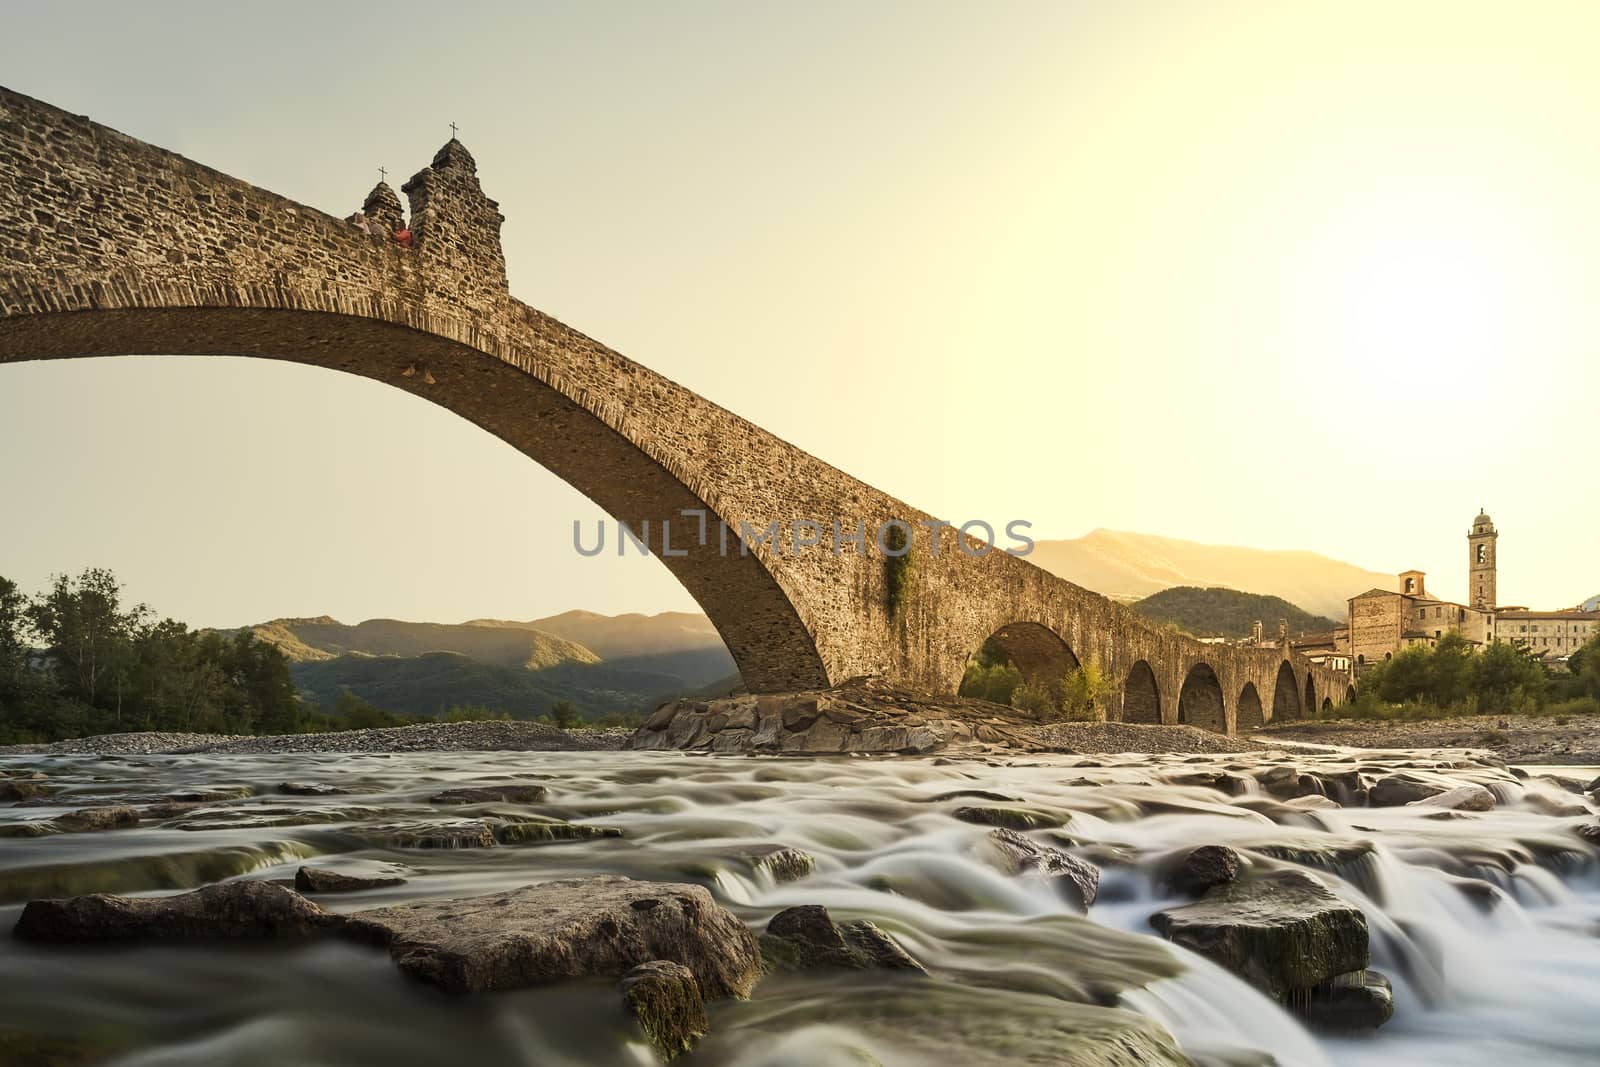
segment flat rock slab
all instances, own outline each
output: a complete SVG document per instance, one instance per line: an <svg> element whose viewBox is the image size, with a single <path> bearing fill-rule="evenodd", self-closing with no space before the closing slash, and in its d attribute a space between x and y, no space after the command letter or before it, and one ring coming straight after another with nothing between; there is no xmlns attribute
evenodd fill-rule
<svg viewBox="0 0 1600 1067"><path fill-rule="evenodd" d="M680 963L691 971L704 997L747 996L762 971L754 937L741 921L715 902L705 888L688 884L642 882L614 875L547 882L485 897L426 901L354 913L347 917L346 933L387 947L402 972L455 993L518 988L558 979L592 976L620 977L638 965L658 960Z"/></svg>
<svg viewBox="0 0 1600 1067"><path fill-rule="evenodd" d="M176 942L239 939L274 939L310 937L331 931L342 921L291 890L264 881L235 881L208 886L193 892L168 897L128 898L105 894L32 901L26 905L12 933L20 940L55 943L84 943L130 941Z"/></svg>
<svg viewBox="0 0 1600 1067"><path fill-rule="evenodd" d="M1362 911L1343 902L1314 878L1301 872L1285 870L1213 888L1195 903L1153 914L1150 924L1170 940L1211 959L1279 1000L1294 991L1306 990L1344 973L1364 970L1370 960L1368 930Z"/></svg>
<svg viewBox="0 0 1600 1067"><path fill-rule="evenodd" d="M430 803L444 805L498 803L537 803L545 800L548 795L548 787L538 784L509 783L500 785L453 788L436 793L429 798Z"/></svg>

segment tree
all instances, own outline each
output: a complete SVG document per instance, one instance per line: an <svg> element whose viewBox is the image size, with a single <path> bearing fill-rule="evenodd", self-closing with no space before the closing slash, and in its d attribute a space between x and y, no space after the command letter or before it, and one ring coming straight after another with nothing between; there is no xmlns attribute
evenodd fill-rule
<svg viewBox="0 0 1600 1067"><path fill-rule="evenodd" d="M549 713L551 721L558 727L564 729L571 729L581 724L584 719L577 707L567 700L558 700L552 706Z"/></svg>
<svg viewBox="0 0 1600 1067"><path fill-rule="evenodd" d="M1525 709L1530 701L1536 702L1542 695L1548 679L1543 667L1527 650L1516 644L1507 642L1493 642L1476 660L1472 674L1472 685L1479 697L1482 710L1493 713Z"/></svg>
<svg viewBox="0 0 1600 1067"><path fill-rule="evenodd" d="M30 673L28 636L29 626L26 611L28 601L13 581L0 576L0 712L19 704L27 688Z"/></svg>
<svg viewBox="0 0 1600 1067"><path fill-rule="evenodd" d="M390 727L400 725L402 720L392 714L369 703L347 689L342 689L335 700L333 711L336 718L343 720L341 725L349 729L366 729Z"/></svg>
<svg viewBox="0 0 1600 1067"><path fill-rule="evenodd" d="M1369 683L1380 700L1391 703L1419 702L1428 695L1431 686L1430 653L1426 646L1414 645L1401 650L1374 672L1369 673Z"/></svg>
<svg viewBox="0 0 1600 1067"><path fill-rule="evenodd" d="M109 569L88 568L76 580L60 574L54 577L51 590L33 601L28 608L29 621L46 645L46 654L60 692L95 707L113 711L119 729L127 679L134 660L134 642L147 623L150 610L142 603L123 611L121 604L121 586Z"/></svg>
<svg viewBox="0 0 1600 1067"><path fill-rule="evenodd" d="M1433 701L1443 707L1454 707L1469 702L1473 689L1474 649L1459 630L1452 629L1441 637L1433 649L1428 661L1427 692Z"/></svg>

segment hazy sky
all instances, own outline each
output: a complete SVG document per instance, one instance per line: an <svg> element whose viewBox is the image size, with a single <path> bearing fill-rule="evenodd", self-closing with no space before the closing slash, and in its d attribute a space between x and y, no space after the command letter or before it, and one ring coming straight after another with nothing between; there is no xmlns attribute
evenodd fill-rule
<svg viewBox="0 0 1600 1067"><path fill-rule="evenodd" d="M1383 571L1424 568L1436 595L1465 595L1465 529L1482 505L1501 527L1501 601L1565 607L1599 591L1600 362L1600 6L1589 4L911 4L275 3L268 5L7 3L0 82L334 214L354 210L384 165L400 181L428 162L455 120L501 210L513 293L909 503L956 520L1029 518L1039 537L1074 537L1100 525L1237 545L1309 549ZM485 433L413 396L331 372L255 361L141 358L0 367L0 572L36 588L49 572L106 564L163 612L211 626L300 613L437 619L692 607L657 561L577 558L570 523L600 514L576 492Z"/></svg>

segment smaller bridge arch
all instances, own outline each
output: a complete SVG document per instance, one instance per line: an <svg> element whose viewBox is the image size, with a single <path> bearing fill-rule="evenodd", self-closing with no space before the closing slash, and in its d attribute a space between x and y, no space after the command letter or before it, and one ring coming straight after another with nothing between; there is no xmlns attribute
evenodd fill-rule
<svg viewBox="0 0 1600 1067"><path fill-rule="evenodd" d="M1203 660L1192 667L1185 678L1179 695L1178 722L1221 733L1227 733L1224 695L1220 680L1214 669Z"/></svg>
<svg viewBox="0 0 1600 1067"><path fill-rule="evenodd" d="M1258 690L1253 682L1246 682L1240 694L1236 712L1236 732L1257 729L1264 725L1264 715L1262 702Z"/></svg>
<svg viewBox="0 0 1600 1067"><path fill-rule="evenodd" d="M1281 721L1301 718L1302 707L1298 681L1293 669L1288 661L1284 660L1279 665L1273 687L1272 710L1271 721Z"/></svg>
<svg viewBox="0 0 1600 1067"><path fill-rule="evenodd" d="M1126 677L1123 688L1123 706L1122 721L1132 723L1161 724L1161 701L1159 687L1154 671L1146 660L1140 659L1133 664Z"/></svg>
<svg viewBox="0 0 1600 1067"><path fill-rule="evenodd" d="M1317 694L1312 674L1308 671L1306 676L1304 697L1303 712L1308 717L1314 715L1318 707Z"/></svg>

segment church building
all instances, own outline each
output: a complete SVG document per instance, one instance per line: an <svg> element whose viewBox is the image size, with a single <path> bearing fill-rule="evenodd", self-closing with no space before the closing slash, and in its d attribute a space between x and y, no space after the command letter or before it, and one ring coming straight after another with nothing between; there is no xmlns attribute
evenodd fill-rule
<svg viewBox="0 0 1600 1067"><path fill-rule="evenodd" d="M1349 653L1356 671L1391 657L1398 650L1415 644L1433 645L1450 630L1458 630L1470 643L1480 646L1499 639L1520 644L1557 667L1600 626L1600 612L1590 606L1538 613L1523 607L1499 607L1497 599L1497 531L1488 513L1480 511L1468 532L1468 605L1443 601L1427 593L1423 571L1401 572L1395 590L1372 589L1349 599L1347 613Z"/></svg>

